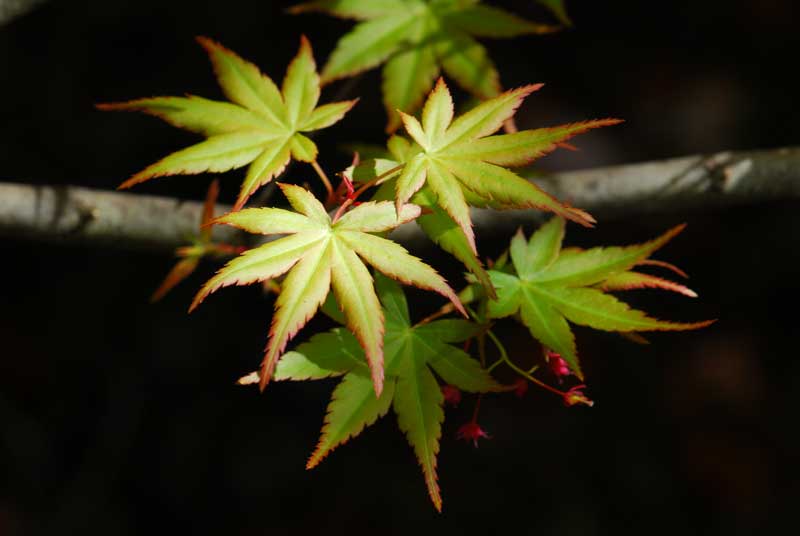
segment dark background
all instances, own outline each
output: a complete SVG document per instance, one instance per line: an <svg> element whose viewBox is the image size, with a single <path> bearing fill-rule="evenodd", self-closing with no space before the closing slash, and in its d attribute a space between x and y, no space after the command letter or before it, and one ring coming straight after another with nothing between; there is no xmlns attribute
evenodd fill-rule
<svg viewBox="0 0 800 536"><path fill-rule="evenodd" d="M184 313L191 295L214 268L209 265L155 307L146 300L172 263L171 253L45 244L1 239L0 339L0 534L139 534L159 529L185 534L409 533L651 534L746 534L781 529L792 521L800 491L796 416L800 373L793 324L799 297L797 201L604 221L592 232L571 227L568 243L586 245L641 241L685 220L689 229L658 256L686 268L699 300L646 292L629 294L630 301L662 317L679 320L720 319L715 326L697 333L655 335L651 346L641 347L612 335L576 330L595 408L565 408L556 397L532 388L522 400L504 394L485 398L479 422L493 437L476 448L455 439L456 429L470 418L472 398L446 413L439 463L445 513L434 512L412 453L391 414L309 473L303 465L314 445L333 383L273 384L264 395L231 384L259 363L272 304L253 288L221 291L190 317ZM548 86L530 98L518 116L521 128L606 116L625 118L626 124L577 138L578 153L562 151L540 162L551 170L624 163L720 150L769 148L799 144L798 9L794 0L665 2L571 0L575 29L557 35L486 42L507 86L543 81ZM320 65L350 23L319 15L287 16L282 2L114 1L52 1L0 28L0 176L2 180L112 188L148 163L198 139L145 116L96 113L92 103L188 92L219 99L220 94L195 35L211 35L280 79L304 32L311 38ZM382 140L383 115L376 72L370 72L353 89L363 100L347 119L318 136L324 165L340 169L349 157L335 148L342 141ZM176 177L145 184L137 191L201 198L208 178ZM504 328L516 359L533 359L537 351L523 329ZM479 235L483 252L496 253L507 238ZM529 1L503 3L532 18L543 14ZM458 266L435 256L433 263L458 282ZM414 293L418 318L438 304ZM223 201L232 201L239 180L223 180ZM309 167L293 168L293 180L313 180ZM323 324L313 323L298 340ZM330 101L338 85L322 94Z"/></svg>

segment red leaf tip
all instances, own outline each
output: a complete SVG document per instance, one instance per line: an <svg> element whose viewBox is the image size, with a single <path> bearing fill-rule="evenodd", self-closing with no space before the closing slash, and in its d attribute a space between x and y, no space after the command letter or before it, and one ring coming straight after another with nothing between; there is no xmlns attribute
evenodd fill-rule
<svg viewBox="0 0 800 536"><path fill-rule="evenodd" d="M663 261L652 259L645 259L638 264L640 265L649 265L661 267L671 271L676 274L684 278L684 279L688 279L689 277L687 273L678 267L670 263Z"/></svg>
<svg viewBox="0 0 800 536"><path fill-rule="evenodd" d="M506 93L520 93L522 99L539 90L546 85L543 83L537 83L533 84L529 84L512 89L507 91Z"/></svg>
<svg viewBox="0 0 800 536"><path fill-rule="evenodd" d="M210 52L214 49L219 48L223 48L219 43L205 36L199 35L195 37L195 41L201 46L205 49Z"/></svg>
<svg viewBox="0 0 800 536"><path fill-rule="evenodd" d="M374 390L377 398L381 396L383 390L384 384L384 371L383 366L375 366L371 368L371 375L373 383Z"/></svg>
<svg viewBox="0 0 800 536"><path fill-rule="evenodd" d="M599 119L588 121L597 125L598 126L611 126L623 123L626 121L624 119L616 118L602 118L604 119Z"/></svg>
<svg viewBox="0 0 800 536"><path fill-rule="evenodd" d="M299 51L303 51L307 49L313 56L311 44L309 40L305 34L301 34L300 39L300 46Z"/></svg>

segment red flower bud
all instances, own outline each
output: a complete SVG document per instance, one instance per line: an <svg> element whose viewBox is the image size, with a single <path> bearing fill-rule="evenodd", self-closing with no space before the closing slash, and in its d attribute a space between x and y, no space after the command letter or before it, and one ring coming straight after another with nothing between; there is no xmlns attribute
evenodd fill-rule
<svg viewBox="0 0 800 536"><path fill-rule="evenodd" d="M519 378L512 384L514 393L518 398L522 398L528 390L528 381L524 378Z"/></svg>
<svg viewBox="0 0 800 536"><path fill-rule="evenodd" d="M461 393L459 389L451 385L445 385L441 387L444 398L445 404L447 404L454 407L458 406L461 400Z"/></svg>
<svg viewBox="0 0 800 536"><path fill-rule="evenodd" d="M557 353L549 349L545 349L545 357L548 365L553 374L561 381L563 377L569 376L571 372L566 362L559 353Z"/></svg>

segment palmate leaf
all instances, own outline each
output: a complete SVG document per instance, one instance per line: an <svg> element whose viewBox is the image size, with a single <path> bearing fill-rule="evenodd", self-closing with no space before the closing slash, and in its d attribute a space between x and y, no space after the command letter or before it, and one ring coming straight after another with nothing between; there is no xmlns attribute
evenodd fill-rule
<svg viewBox="0 0 800 536"><path fill-rule="evenodd" d="M483 46L474 37L504 38L555 31L556 27L531 22L499 8L486 5L476 0L386 0L359 2L352 0L318 0L294 6L290 12L322 11L338 17L361 20L351 32L342 37L323 69L321 82L325 83L385 64L383 75L384 102L389 118L387 131L392 132L401 125L396 110L410 113L416 110L441 70L472 94L483 99L497 96L501 90L497 69Z"/></svg>
<svg viewBox="0 0 800 536"><path fill-rule="evenodd" d="M618 120L609 119L585 122L547 129L529 130L511 134L490 136L508 119L513 115L526 96L542 86L533 85L515 89L483 103L453 120L453 100L446 85L441 78L423 108L422 122L411 116L403 114L403 119L407 132L421 149L407 161L396 183L396 203L398 207L408 201L425 183L437 198L437 202L461 228L475 253L474 238L465 195L499 209L535 208L550 211L586 226L592 225L594 220L585 212L561 203L528 181L505 168L525 165L556 148L558 143L586 130L618 123Z"/></svg>
<svg viewBox="0 0 800 536"><path fill-rule="evenodd" d="M317 145L302 133L326 128L338 122L357 101L344 101L317 106L320 94L320 84L310 44L304 36L301 40L300 49L288 68L280 91L271 79L260 72L257 67L210 39L199 37L198 41L208 52L220 85L231 102L219 102L194 96L145 98L126 102L97 105L102 110L141 111L161 118L172 125L207 136L207 140L174 153L134 175L119 187L124 189L159 176L223 171L249 166L234 208L238 211L256 190L280 174L292 158L306 162L316 161Z"/></svg>
<svg viewBox="0 0 800 536"><path fill-rule="evenodd" d="M476 334L480 327L464 320L444 319L412 327L404 293L398 284L377 274L376 283L386 322L384 341L386 376L383 392L376 398L370 379L363 352L355 338L341 327L315 336L284 356L275 371L275 380L305 380L344 375L332 395L319 442L307 463L309 469L319 464L333 449L354 437L393 408L401 428L415 452L423 473L430 496L437 510L441 510L441 496L437 480L436 461L444 416L442 392L433 372L445 382L468 392L487 392L504 390L475 359L451 344L463 341Z"/></svg>
<svg viewBox="0 0 800 536"><path fill-rule="evenodd" d="M482 283L491 297L496 295L478 257L468 205L489 206L498 209L536 208L550 211L586 226L593 225L594 219L585 212L562 203L507 168L526 165L557 148L559 144L575 135L594 128L616 124L618 120L604 119L518 132L513 134L493 135L515 112L526 96L541 86L533 85L509 91L482 103L455 119L452 97L444 81L440 78L424 106L421 121L403 113L403 122L414 143L398 136L391 137L387 146L397 162L387 161L381 166L389 169L401 162L403 169L395 181L395 203L399 207L410 200L426 209L426 214L417 220L425 232L441 247L458 258ZM367 165L371 171L375 166L374 162ZM359 176L357 167L353 177Z"/></svg>
<svg viewBox="0 0 800 536"><path fill-rule="evenodd" d="M675 227L652 241L626 247L599 247L586 250L572 249L562 250L565 220L557 216L544 225L527 240L520 230L512 239L509 251L515 273L508 273L492 270L489 274L497 290L498 300L488 302L489 317L499 318L518 313L522 322L527 326L534 338L563 357L577 376L582 378L574 337L568 322L601 330L623 332L697 329L709 325L712 321L685 323L668 322L652 318L602 291L649 287L662 288L696 296L693 291L672 282L630 270L634 267L647 262L649 256L682 230L683 226Z"/></svg>
<svg viewBox="0 0 800 536"><path fill-rule="evenodd" d="M353 332L364 350L368 361L375 393L382 394L384 373L383 354L384 319L365 261L388 276L447 297L463 313L463 307L453 291L436 271L393 242L371 234L389 230L418 216L421 210L415 205L404 205L397 214L391 202L374 202L364 203L346 213L336 221L331 221L323 206L310 192L298 186L279 184L292 206L297 212L274 208L255 208L230 213L213 221L261 234L285 234L289 235L248 251L228 263L199 291L190 308L190 312L209 294L224 286L249 284L277 277L288 271L277 300L266 351L261 368L260 387L266 386L287 343L307 322L325 301L331 286L344 313L348 328Z"/></svg>

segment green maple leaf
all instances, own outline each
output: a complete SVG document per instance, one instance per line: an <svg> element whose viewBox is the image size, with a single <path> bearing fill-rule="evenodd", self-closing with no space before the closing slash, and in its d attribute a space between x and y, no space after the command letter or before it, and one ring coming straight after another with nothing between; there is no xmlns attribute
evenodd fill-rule
<svg viewBox="0 0 800 536"><path fill-rule="evenodd" d="M119 186L123 189L159 176L229 171L250 164L233 210L239 210L255 191L281 173L292 158L305 162L316 162L318 150L314 142L303 134L328 127L338 122L357 101L344 101L317 106L320 94L320 83L310 44L306 38L302 37L299 52L290 64L280 90L270 78L262 74L256 66L209 39L199 36L198 41L208 52L221 88L232 102L220 102L195 96L146 98L126 102L97 105L102 110L141 111L161 118L172 125L207 136L207 140L174 153L139 172Z"/></svg>
<svg viewBox="0 0 800 536"><path fill-rule="evenodd" d="M341 38L325 66L321 76L324 83L355 74L386 62L383 72L383 95L389 119L388 131L393 131L401 124L395 110L411 112L416 109L442 69L463 88L479 98L492 98L502 91L497 70L484 47L474 37L507 38L523 35L552 32L556 27L530 22L499 8L487 6L476 0L320 0L295 6L291 12L322 11L338 17L361 20L351 32Z"/></svg>
<svg viewBox="0 0 800 536"><path fill-rule="evenodd" d="M261 368L261 389L265 387L286 344L316 312L327 296L332 285L347 322L363 348L370 366L375 393L381 394L383 384L383 345L384 319L365 261L392 278L446 296L463 313L462 305L452 290L435 270L392 241L370 234L387 231L418 216L421 209L415 205L405 205L397 214L391 202L374 202L364 203L346 213L336 221L332 221L321 203L308 191L301 187L288 184L278 184L296 212L275 208L253 208L230 213L214 220L255 233L288 235L246 252L226 264L198 293L190 308L190 312L207 296L221 287L248 284L274 278L288 272L277 300L266 351Z"/></svg>
<svg viewBox="0 0 800 536"><path fill-rule="evenodd" d="M489 293L493 295L492 286L477 256L469 206L489 206L496 209L512 209L533 208L550 211L586 226L593 225L594 219L585 212L562 203L507 168L523 166L554 150L565 140L590 129L620 123L615 119L595 120L492 136L507 119L511 118L526 96L541 86L531 85L509 91L482 103L455 119L451 94L443 80L439 79L423 108L421 122L409 115L401 114L406 130L415 143L395 135L389 140L388 147L397 162L380 161L382 169L402 162L403 168L395 183L395 202L399 208L410 199L429 210L417 221L425 232L441 247L458 258L477 276Z"/></svg>
<svg viewBox="0 0 800 536"><path fill-rule="evenodd" d="M459 348L449 344L463 341L476 334L479 327L464 320L446 319L412 327L404 293L398 285L385 277L377 276L376 283L382 304L386 325L384 344L386 374L383 392L377 398L372 387L369 370L365 363L363 351L358 342L346 329L338 328L314 336L291 352L287 352L275 370L275 380L313 380L336 376L344 376L333 392L319 442L307 463L307 468L314 468L332 450L357 435L393 407L401 429L405 434L419 461L431 499L437 509L441 511L441 498L436 471L442 423L444 419L442 392L433 371L447 383L469 392L486 392L503 390L480 365L477 361Z"/></svg>
<svg viewBox="0 0 800 536"><path fill-rule="evenodd" d="M634 266L647 263L647 258L681 231L684 226L675 227L652 241L625 247L600 247L584 250L573 248L562 250L565 221L557 216L541 227L527 241L520 230L512 239L509 251L515 274L491 269L488 273L497 290L498 300L488 302L489 317L500 318L517 313L534 338L563 357L577 376L582 378L574 337L568 322L601 330L620 332L697 329L708 325L714 321L686 323L668 322L649 317L643 312L634 309L603 291L633 288L654 287L677 291L687 295L696 296L692 291L674 283L631 271Z"/></svg>
<svg viewBox="0 0 800 536"><path fill-rule="evenodd" d="M573 24L568 14L563 0L537 0L537 2L545 7L565 26L572 26Z"/></svg>

